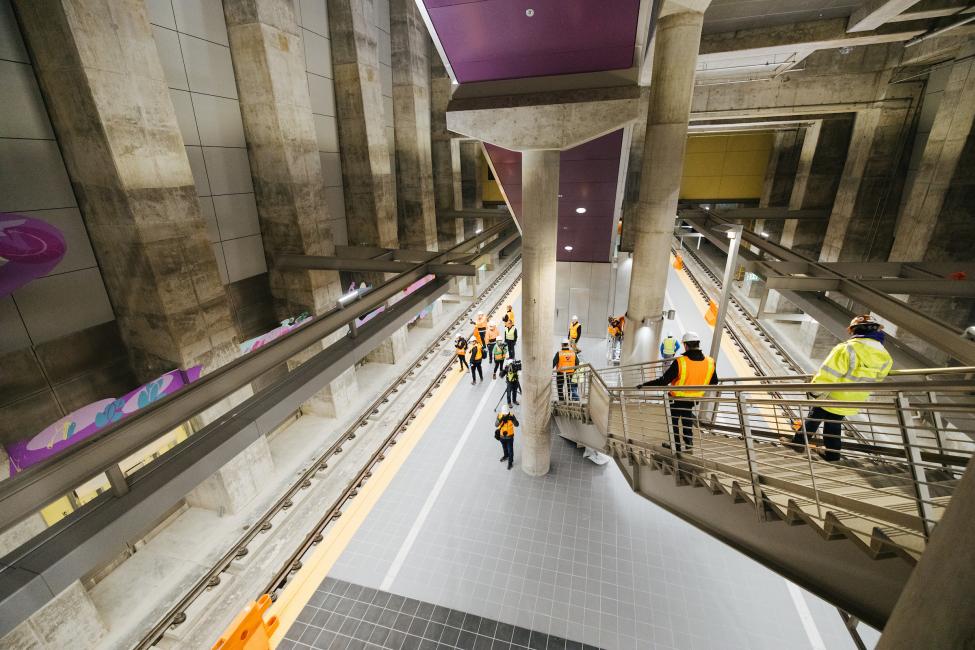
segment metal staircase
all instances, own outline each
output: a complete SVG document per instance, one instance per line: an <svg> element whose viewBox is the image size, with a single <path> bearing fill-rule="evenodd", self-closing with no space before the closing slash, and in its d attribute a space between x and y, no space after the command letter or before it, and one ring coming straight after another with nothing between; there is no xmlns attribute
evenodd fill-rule
<svg viewBox="0 0 975 650"><path fill-rule="evenodd" d="M797 417L816 405L826 407L838 403L807 398L807 391L829 390L825 384L809 385L807 376L733 378L705 388L697 406L693 450L677 454L662 444L672 440L669 398L664 390L632 388L661 372L664 362L598 370L580 365L576 379L579 400L560 399L553 381L553 413L562 436L611 455L635 491L875 627L882 628L906 580L925 547L975 449L975 384L971 380L973 368L896 371L885 384L871 385L872 399L856 405L861 411L843 424L843 460L826 463L815 444L797 449L780 442L780 436L792 436Z"/></svg>

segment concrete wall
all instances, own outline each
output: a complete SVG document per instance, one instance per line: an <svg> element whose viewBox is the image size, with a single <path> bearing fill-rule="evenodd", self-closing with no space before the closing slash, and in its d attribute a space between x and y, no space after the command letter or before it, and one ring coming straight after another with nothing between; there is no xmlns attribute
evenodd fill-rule
<svg viewBox="0 0 975 650"><path fill-rule="evenodd" d="M214 249L223 283L234 282L267 272L235 80L221 0L148 0L147 6L157 48L165 73L191 167L210 242Z"/></svg>
<svg viewBox="0 0 975 650"><path fill-rule="evenodd" d="M336 115L330 39L329 34L326 0L295 0L295 18L300 27L305 50L306 73L325 186L326 202L335 245L346 245L348 241L343 189L338 130Z"/></svg>

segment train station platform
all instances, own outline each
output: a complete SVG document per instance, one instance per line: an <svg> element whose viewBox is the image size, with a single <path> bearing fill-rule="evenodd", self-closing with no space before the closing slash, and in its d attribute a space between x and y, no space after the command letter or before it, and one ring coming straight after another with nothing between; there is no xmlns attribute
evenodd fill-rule
<svg viewBox="0 0 975 650"><path fill-rule="evenodd" d="M502 648L709 649L853 648L853 643L834 607L634 493L613 465L598 465L584 458L582 449L554 433L551 472L538 479L519 471L520 441L516 433L514 471L507 471L493 434L494 410L504 389L501 379L472 385L467 374L455 371L436 390L414 429L385 461L384 474L371 479L343 515L344 530L330 541L330 551L302 568L304 588L278 610L284 624L280 648ZM672 333L693 329L706 338L711 332L692 286L671 269L667 300L679 313ZM732 346L725 347L718 369L731 376L741 364ZM599 338L581 342L593 357L604 354ZM868 639L877 633L861 628ZM513 302L520 318L517 292Z"/></svg>

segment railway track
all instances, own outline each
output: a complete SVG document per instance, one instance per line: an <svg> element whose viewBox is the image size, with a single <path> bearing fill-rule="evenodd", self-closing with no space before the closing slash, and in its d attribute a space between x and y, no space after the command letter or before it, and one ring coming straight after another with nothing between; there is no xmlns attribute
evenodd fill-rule
<svg viewBox="0 0 975 650"><path fill-rule="evenodd" d="M410 366L385 388L382 392L351 424L292 484L274 503L149 631L135 647L141 650L157 646L169 631L177 628L188 621L187 611L205 594L219 588L223 577L231 568L234 562L246 557L259 536L272 529L275 517L290 508L302 491L309 489L316 480L328 480L329 476L321 474L329 465L372 419L378 418L394 397L429 360L436 355L441 345L452 339L476 311L492 312L503 304L514 290L521 275L511 277L519 261L520 254L481 292L480 296L451 323L449 327L422 352ZM275 600L278 593L301 567L306 555L323 540L326 528L342 515L342 510L372 476L373 469L384 460L387 453L444 380L454 360L454 355L450 354L431 380L389 431L318 520L311 525L306 535L261 591L252 595L252 600L267 592ZM510 282L507 289L489 306L484 305L501 285Z"/></svg>

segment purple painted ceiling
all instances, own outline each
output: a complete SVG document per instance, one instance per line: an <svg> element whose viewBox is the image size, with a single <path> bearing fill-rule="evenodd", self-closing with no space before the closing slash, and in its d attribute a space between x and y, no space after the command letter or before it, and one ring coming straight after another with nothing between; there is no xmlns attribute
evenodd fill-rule
<svg viewBox="0 0 975 650"><path fill-rule="evenodd" d="M619 130L574 148L562 152L560 156L558 261L608 262L610 258L613 218L623 136L623 131ZM486 149L516 218L521 219L521 154L486 143ZM577 214L576 208L586 208L585 214ZM572 251L565 251L564 246L572 246Z"/></svg>
<svg viewBox="0 0 975 650"><path fill-rule="evenodd" d="M623 69L632 67L640 0L586 0L574 2L563 0L423 0L458 83ZM525 13L529 8L535 13L530 18Z"/></svg>

